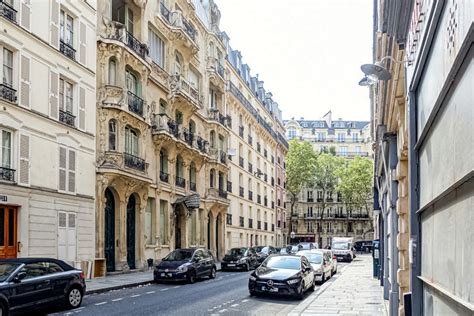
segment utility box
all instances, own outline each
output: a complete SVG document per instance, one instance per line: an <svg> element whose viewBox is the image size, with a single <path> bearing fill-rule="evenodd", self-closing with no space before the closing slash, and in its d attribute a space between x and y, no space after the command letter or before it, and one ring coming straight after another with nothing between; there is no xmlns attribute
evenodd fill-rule
<svg viewBox="0 0 474 316"><path fill-rule="evenodd" d="M380 279L380 240L373 240L373 249L372 253L373 261L373 277L379 279Z"/></svg>

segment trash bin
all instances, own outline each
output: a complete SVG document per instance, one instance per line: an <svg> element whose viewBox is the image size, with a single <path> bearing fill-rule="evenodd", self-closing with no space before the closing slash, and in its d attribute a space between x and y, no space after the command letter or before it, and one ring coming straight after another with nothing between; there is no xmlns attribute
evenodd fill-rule
<svg viewBox="0 0 474 316"><path fill-rule="evenodd" d="M373 249L372 253L373 261L373 277L376 278L380 279L380 241L378 240L373 240Z"/></svg>

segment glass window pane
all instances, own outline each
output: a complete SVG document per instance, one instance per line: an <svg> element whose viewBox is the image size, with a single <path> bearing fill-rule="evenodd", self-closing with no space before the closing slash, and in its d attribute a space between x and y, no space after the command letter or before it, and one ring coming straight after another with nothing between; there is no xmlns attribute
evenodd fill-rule
<svg viewBox="0 0 474 316"><path fill-rule="evenodd" d="M9 168L11 168L11 133L7 131L2 131L2 167Z"/></svg>
<svg viewBox="0 0 474 316"><path fill-rule="evenodd" d="M5 48L3 50L3 83L11 87L13 83L13 77L12 79L13 73L13 52Z"/></svg>
<svg viewBox="0 0 474 316"><path fill-rule="evenodd" d="M15 238L14 234L15 232L15 210L13 209L9 209L8 216L8 246L14 246Z"/></svg>
<svg viewBox="0 0 474 316"><path fill-rule="evenodd" d="M68 16L65 18L67 19L66 24L66 32L65 41L68 45L73 46L73 21L72 17Z"/></svg>

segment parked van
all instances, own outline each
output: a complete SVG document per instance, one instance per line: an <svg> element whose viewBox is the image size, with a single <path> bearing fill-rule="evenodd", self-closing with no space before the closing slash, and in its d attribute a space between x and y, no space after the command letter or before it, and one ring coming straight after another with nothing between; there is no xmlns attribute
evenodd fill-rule
<svg viewBox="0 0 474 316"><path fill-rule="evenodd" d="M331 250L332 250L337 259L337 261L343 261L352 262L355 256L354 254L353 247L353 238L349 237L333 237L332 240Z"/></svg>

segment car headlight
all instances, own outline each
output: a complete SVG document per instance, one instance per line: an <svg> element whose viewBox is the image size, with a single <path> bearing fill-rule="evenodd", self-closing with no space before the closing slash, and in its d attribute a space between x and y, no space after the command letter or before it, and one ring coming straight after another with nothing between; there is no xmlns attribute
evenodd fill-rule
<svg viewBox="0 0 474 316"><path fill-rule="evenodd" d="M244 258L238 260L238 264L242 264L246 263L246 259Z"/></svg>
<svg viewBox="0 0 474 316"><path fill-rule="evenodd" d="M187 272L188 268L186 265L182 265L177 268L177 272L181 273L186 272Z"/></svg>
<svg viewBox="0 0 474 316"><path fill-rule="evenodd" d="M257 279L257 278L251 275L250 278L249 276L250 281L256 281Z"/></svg>
<svg viewBox="0 0 474 316"><path fill-rule="evenodd" d="M296 284L300 282L300 279L290 279L292 280L288 280L287 282L289 285Z"/></svg>

